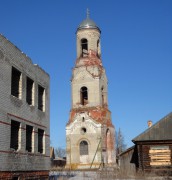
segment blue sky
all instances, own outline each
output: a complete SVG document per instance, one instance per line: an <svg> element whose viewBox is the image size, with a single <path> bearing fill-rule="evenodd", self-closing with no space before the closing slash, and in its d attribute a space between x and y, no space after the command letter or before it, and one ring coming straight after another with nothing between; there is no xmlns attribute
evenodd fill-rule
<svg viewBox="0 0 172 180"><path fill-rule="evenodd" d="M100 28L102 32L101 37L102 59L108 78L108 90L109 108L112 113L112 119L113 123L117 129L121 128L128 147L132 145L131 140L147 128L147 121L152 120L154 124L172 110L172 0L166 0L101 0L87 0L83 1L79 0L17 0L13 1L9 0L1 0L1 6L0 15L1 19L0 32L2 34L32 59L34 64L39 64L44 70L50 74L51 80L51 104L50 115L51 145L55 147L59 146L65 149L65 127L69 117L69 113L71 106L71 98L70 85L71 71L76 59L76 30L78 26L86 17L86 9L90 8L90 18L93 19Z"/></svg>

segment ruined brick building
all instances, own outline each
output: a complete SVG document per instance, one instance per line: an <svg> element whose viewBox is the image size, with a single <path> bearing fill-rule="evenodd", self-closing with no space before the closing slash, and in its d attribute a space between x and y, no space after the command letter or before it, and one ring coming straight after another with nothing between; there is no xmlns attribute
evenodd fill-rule
<svg viewBox="0 0 172 180"><path fill-rule="evenodd" d="M2 35L0 35L0 179L26 179L24 178L31 179L38 178L47 179L50 164L49 151L49 75L37 65L33 64L30 58L22 52L14 45Z"/></svg>
<svg viewBox="0 0 172 180"><path fill-rule="evenodd" d="M97 25L89 18L89 14L87 12L87 18L81 23L77 29L76 33L77 39L77 57L75 65L72 72L71 86L72 90L72 107L70 113L70 117L66 127L67 151L67 167L73 169L98 168L102 165L112 165L115 163L115 159L114 138L115 130L111 120L111 113L108 108L107 85L107 79L104 67L103 68L101 57L101 52L100 39L101 31Z"/></svg>

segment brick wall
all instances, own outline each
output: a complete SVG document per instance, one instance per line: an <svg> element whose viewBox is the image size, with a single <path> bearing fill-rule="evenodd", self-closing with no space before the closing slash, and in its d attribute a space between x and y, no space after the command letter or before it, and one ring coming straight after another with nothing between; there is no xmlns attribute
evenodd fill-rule
<svg viewBox="0 0 172 180"><path fill-rule="evenodd" d="M49 133L50 135L49 128L49 75L42 69L38 65L34 65L29 57L22 52L2 35L0 35L0 163L0 171L24 171L49 170L49 164L50 166L49 157ZM16 68L17 70L21 72L21 86L19 90L22 95L18 98L12 95L11 94L11 85L12 67ZM19 146L17 150L10 148L11 134L11 119L20 123L19 139ZM26 81L27 77L33 80L33 101L34 101L33 105L29 105L26 100ZM26 125L29 125L33 127L32 138L32 152L26 151ZM45 96L44 100L45 104L45 108L42 111L38 109L38 85L44 88L45 92ZM38 129L44 130L43 143L43 153L38 152Z"/></svg>

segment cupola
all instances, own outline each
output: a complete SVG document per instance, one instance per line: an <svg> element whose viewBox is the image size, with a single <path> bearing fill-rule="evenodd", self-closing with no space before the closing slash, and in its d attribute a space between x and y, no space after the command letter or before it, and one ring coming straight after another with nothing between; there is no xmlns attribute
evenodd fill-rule
<svg viewBox="0 0 172 180"><path fill-rule="evenodd" d="M82 21L78 27L76 32L77 38L77 58L83 57L87 57L89 53L90 50L95 52L99 58L101 56L100 39L101 30L100 29L93 20L90 19L89 11L87 8L87 15L86 19Z"/></svg>
<svg viewBox="0 0 172 180"><path fill-rule="evenodd" d="M87 10L87 18L81 22L79 26L78 27L77 31L83 29L97 29L101 34L101 32L99 28L94 21L90 19L89 14L89 10Z"/></svg>

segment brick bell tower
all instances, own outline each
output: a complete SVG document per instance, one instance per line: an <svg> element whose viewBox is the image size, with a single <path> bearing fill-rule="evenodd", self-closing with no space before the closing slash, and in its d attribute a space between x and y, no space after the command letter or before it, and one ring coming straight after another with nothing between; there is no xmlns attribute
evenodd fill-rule
<svg viewBox="0 0 172 180"><path fill-rule="evenodd" d="M72 72L71 84L72 92L72 105L69 120L66 126L67 156L67 168L73 169L77 169L98 168L102 165L111 165L115 164L116 157L114 145L115 141L115 130L111 120L111 113L108 108L107 85L107 79L104 67L103 68L101 57L101 53L100 38L101 32L99 28L89 17L89 13L87 10L87 18L83 21L81 23L77 29L76 33L77 39L77 57L75 65Z"/></svg>

